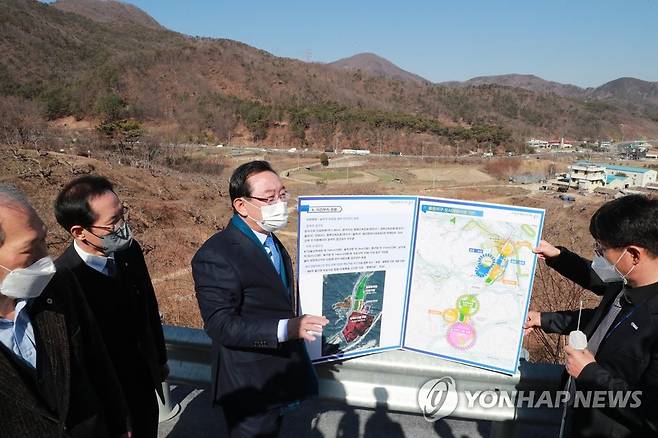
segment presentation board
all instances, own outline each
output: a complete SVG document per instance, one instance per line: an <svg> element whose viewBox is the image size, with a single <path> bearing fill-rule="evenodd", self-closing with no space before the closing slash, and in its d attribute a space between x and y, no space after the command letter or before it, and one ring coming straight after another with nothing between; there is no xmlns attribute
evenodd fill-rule
<svg viewBox="0 0 658 438"><path fill-rule="evenodd" d="M337 360L394 349L405 349L508 374L516 373L536 265L536 256L531 250L539 244L545 210L451 199L404 196L307 196L299 198L298 284L301 312L326 316L330 321L316 341L307 343L308 352L314 362Z"/></svg>

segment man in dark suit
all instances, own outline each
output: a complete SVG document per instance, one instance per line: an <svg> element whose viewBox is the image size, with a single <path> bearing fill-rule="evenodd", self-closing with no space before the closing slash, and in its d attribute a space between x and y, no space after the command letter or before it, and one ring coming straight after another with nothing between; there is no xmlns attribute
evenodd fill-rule
<svg viewBox="0 0 658 438"><path fill-rule="evenodd" d="M4 437L21 438L54 437L97 438L127 436L128 426L128 415L120 387L100 334L77 283L70 271L56 268L47 253L45 225L23 196L14 188L0 185L0 435Z"/></svg>
<svg viewBox="0 0 658 438"><path fill-rule="evenodd" d="M560 274L603 297L600 303L595 309L583 309L580 327L587 337L587 348L579 350L566 345L566 371L571 378L571 398L575 403L568 409L564 423L566 435L586 437L635 437L658 436L658 200L639 195L631 195L610 202L602 206L591 218L590 231L596 242L594 261L587 260L562 247L555 247L543 240L535 252ZM577 328L579 310L554 312L529 311L526 334L538 327L550 333L568 334ZM601 405L583 406L589 395L594 401L597 393L605 398ZM621 400L626 399L625 405L614 402L609 394Z"/></svg>
<svg viewBox="0 0 658 438"><path fill-rule="evenodd" d="M290 257L274 232L287 224L287 208L288 194L278 176L266 161L253 161L242 165L235 170L230 180L230 194L234 215L227 226L204 243L191 261L196 293L205 328L213 342L213 401L221 405L232 437L277 436L283 413L305 398L317 393L317 380L305 348L303 339L314 340L328 320L323 317L308 315L298 316L298 306Z"/></svg>
<svg viewBox="0 0 658 438"><path fill-rule="evenodd" d="M153 438L157 437L158 411L156 392L163 398L161 382L167 377L166 351L156 298L140 245L134 239L124 216L125 211L111 183L105 178L98 176L85 176L67 183L56 198L55 213L58 223L73 236L73 241L66 251L56 260L57 267L68 268L73 272L80 284L98 324L123 389L131 416L133 438Z"/></svg>

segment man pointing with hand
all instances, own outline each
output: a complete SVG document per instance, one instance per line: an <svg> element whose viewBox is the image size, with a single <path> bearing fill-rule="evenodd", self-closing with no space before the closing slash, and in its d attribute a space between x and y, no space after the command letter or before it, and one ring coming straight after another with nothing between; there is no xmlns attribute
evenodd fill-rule
<svg viewBox="0 0 658 438"><path fill-rule="evenodd" d="M230 178L229 189L234 215L227 226L204 243L191 261L196 293L205 328L213 342L213 401L221 405L232 437L277 436L283 413L309 396L317 394L317 379L304 345L304 339L314 341L328 321L324 316L298 315L298 296L295 291L291 259L274 232L286 226L288 218L287 203L289 195L275 172L266 161L252 161L239 166Z"/></svg>
<svg viewBox="0 0 658 438"><path fill-rule="evenodd" d="M603 298L597 308L583 309L579 319L579 310L568 310L545 312L530 311L525 326L526 334L540 328L547 332L567 335L576 329L580 319L580 329L587 336L587 347L582 349L565 346L566 371L570 377L571 402L563 423L568 437L631 437L658 436L658 200L641 195L629 195L604 204L591 218L590 231L596 242L592 261L585 259L563 247L556 247L543 240L535 251L539 258L546 260L547 265L565 277ZM582 400L596 400L592 403L573 403L578 397Z"/></svg>

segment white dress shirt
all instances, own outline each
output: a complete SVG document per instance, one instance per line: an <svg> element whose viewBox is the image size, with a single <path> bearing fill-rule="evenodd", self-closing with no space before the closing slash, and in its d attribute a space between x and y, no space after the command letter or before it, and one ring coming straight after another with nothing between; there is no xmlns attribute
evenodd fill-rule
<svg viewBox="0 0 658 438"><path fill-rule="evenodd" d="M96 255L85 252L77 243L74 239L74 248L77 253L86 265L97 271L102 273L106 275L109 275L107 264L108 259L114 259L113 255L108 256L110 257Z"/></svg>

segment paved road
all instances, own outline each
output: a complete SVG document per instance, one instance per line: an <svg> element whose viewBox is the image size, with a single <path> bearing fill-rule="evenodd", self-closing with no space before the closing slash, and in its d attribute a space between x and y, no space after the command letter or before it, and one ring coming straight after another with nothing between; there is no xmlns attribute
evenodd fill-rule
<svg viewBox="0 0 658 438"><path fill-rule="evenodd" d="M350 408L344 405L315 401L305 403L299 410L287 415L284 421L281 437L310 438L358 437L373 438L399 438L406 437L421 438L425 437L472 438L489 437L490 422L473 422L450 419L429 423L420 416L388 412L383 408L372 410ZM217 438L225 436L225 424L218 409L211 408L207 391L182 386L172 387L172 400L181 404L181 413L171 420L161 423L159 430L159 438L197 438L210 437Z"/></svg>
<svg viewBox="0 0 658 438"><path fill-rule="evenodd" d="M495 435L492 423L485 421L468 421L449 418L432 423L425 421L422 416L390 412L383 407L376 409L355 409L342 404L319 401L308 401L300 409L287 415L284 421L280 437L309 438L434 438L508 438L511 431L499 430ZM226 436L225 424L219 409L211 407L207 390L184 386L172 386L171 390L172 402L181 404L181 412L175 417L160 424L159 431L159 438L222 438ZM556 438L559 434L559 427L523 424L519 426L515 436L520 437L545 438Z"/></svg>

